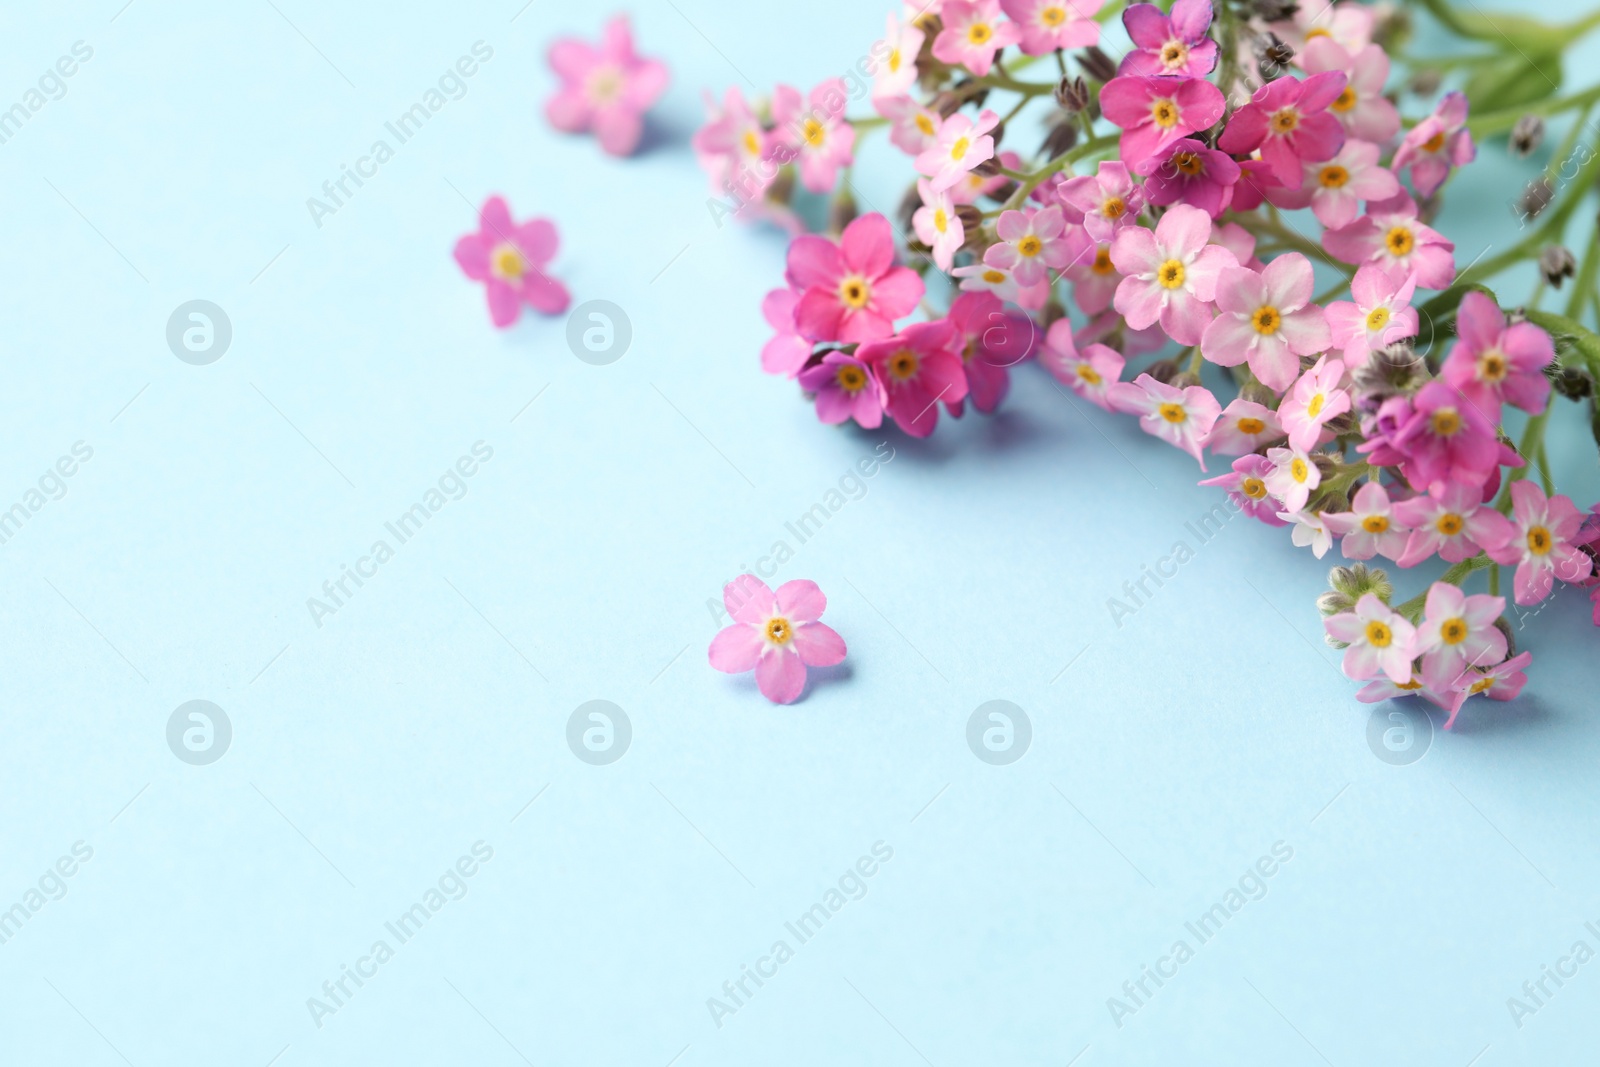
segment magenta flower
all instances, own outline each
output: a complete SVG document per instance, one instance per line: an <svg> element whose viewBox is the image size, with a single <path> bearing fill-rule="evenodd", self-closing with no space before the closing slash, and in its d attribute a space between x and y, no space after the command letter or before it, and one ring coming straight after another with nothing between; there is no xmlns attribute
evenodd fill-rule
<svg viewBox="0 0 1600 1067"><path fill-rule="evenodd" d="M1233 460L1231 473L1198 482L1204 486L1218 486L1224 488L1237 506L1252 517L1271 526L1280 527L1288 525L1278 512L1278 502L1273 499L1267 487L1266 477L1274 468L1274 464L1264 456L1252 453Z"/></svg>
<svg viewBox="0 0 1600 1067"><path fill-rule="evenodd" d="M997 51L1021 41L1021 28L1015 23L1001 20L1000 0L945 0L939 13L944 27L935 40L932 51L935 58L946 64L964 67L977 77L985 77L990 73Z"/></svg>
<svg viewBox="0 0 1600 1067"><path fill-rule="evenodd" d="M1120 143L1120 158L1136 171L1142 171L1144 162L1161 153L1174 142L1215 123L1223 115L1225 100L1222 91L1206 80L1122 74L1106 83L1101 90L1100 101L1105 118L1124 130Z"/></svg>
<svg viewBox="0 0 1600 1067"><path fill-rule="evenodd" d="M954 257L965 241L965 228L948 190L934 191L927 179L918 179L917 188L924 204L914 212L912 221L914 230L921 241L930 247L934 261L940 269L947 272L951 270Z"/></svg>
<svg viewBox="0 0 1600 1067"><path fill-rule="evenodd" d="M1552 337L1537 325L1525 321L1507 325L1506 317L1491 298L1478 291L1470 291L1462 298L1457 319L1458 337L1441 369L1441 377L1492 420L1498 423L1503 401L1534 415L1544 411L1552 387L1543 370L1555 359Z"/></svg>
<svg viewBox="0 0 1600 1067"><path fill-rule="evenodd" d="M1341 549L1345 557L1352 560L1368 560L1379 554L1396 561L1404 552L1409 532L1397 523L1388 491L1379 483L1370 481L1363 484L1352 500L1352 511L1344 513L1325 513L1322 518L1332 533L1342 538Z"/></svg>
<svg viewBox="0 0 1600 1067"><path fill-rule="evenodd" d="M1548 498L1533 481L1521 480L1511 484L1513 535L1499 548L1486 548L1490 556L1502 565L1515 565L1514 587L1516 604L1525 606L1539 603L1551 592L1555 578L1577 584L1591 575L1593 560L1573 543L1585 518L1568 496L1560 495Z"/></svg>
<svg viewBox="0 0 1600 1067"><path fill-rule="evenodd" d="M1327 635L1348 645L1342 663L1344 674L1354 680L1368 680L1382 672L1398 685L1411 681L1416 632L1412 624L1372 593L1360 597L1353 612L1333 615L1323 621Z"/></svg>
<svg viewBox="0 0 1600 1067"><path fill-rule="evenodd" d="M1417 336L1419 321L1418 312L1409 305L1416 287L1412 275L1393 275L1378 263L1367 263L1358 269L1350 285L1354 301L1334 301L1325 308L1334 347L1342 349L1347 367L1354 368L1366 363L1374 351L1404 338Z"/></svg>
<svg viewBox="0 0 1600 1067"><path fill-rule="evenodd" d="M795 313L801 294L793 289L783 288L769 291L762 301L762 316L776 332L761 351L761 366L766 373L779 374L792 378L796 376L812 354L813 345L798 333L795 323Z"/></svg>
<svg viewBox="0 0 1600 1067"><path fill-rule="evenodd" d="M1052 205L1038 210L1010 210L1002 212L996 223L996 233L1001 243L990 247L985 253L984 262L1011 272L1019 286L1033 286L1049 281L1048 268L1060 269L1071 261L1072 246L1064 236L1065 222L1060 205Z"/></svg>
<svg viewBox="0 0 1600 1067"><path fill-rule="evenodd" d="M1140 415L1140 425L1144 431L1191 454L1206 471L1201 443L1220 414L1220 405L1209 391L1198 385L1181 388L1160 382L1148 374L1142 374L1132 382L1119 382L1108 391L1112 410Z"/></svg>
<svg viewBox="0 0 1600 1067"><path fill-rule="evenodd" d="M1509 520L1484 501L1483 489L1463 483L1434 482L1427 494L1396 502L1394 508L1395 521L1411 531L1404 551L1397 561L1400 567L1412 567L1438 553L1446 562L1455 563L1468 559L1482 550L1492 553L1506 544L1517 533Z"/></svg>
<svg viewBox="0 0 1600 1067"><path fill-rule="evenodd" d="M1444 182L1453 168L1471 162L1476 156L1476 146L1466 124L1469 104L1465 95L1457 91L1445 94L1433 113L1408 132L1394 155L1393 164L1396 171L1410 169L1412 183L1418 195L1425 198L1432 195Z"/></svg>
<svg viewBox="0 0 1600 1067"><path fill-rule="evenodd" d="M1496 470L1499 455L1494 424L1485 413L1445 382L1432 381L1422 387L1413 399L1411 417L1391 439L1392 446L1407 458L1404 468L1408 480L1414 488L1422 489L1437 481L1456 481L1479 486Z"/></svg>
<svg viewBox="0 0 1600 1067"><path fill-rule="evenodd" d="M1150 203L1157 205L1186 204L1203 210L1215 220L1231 203L1233 186L1240 180L1240 165L1225 153L1208 147L1203 142L1190 138L1182 138L1171 143L1157 155L1141 164L1139 171L1147 176L1144 189Z"/></svg>
<svg viewBox="0 0 1600 1067"><path fill-rule="evenodd" d="M795 313L801 335L813 341L861 342L891 335L896 320L912 312L924 293L923 283L913 270L895 265L892 231L886 218L877 213L860 216L845 227L839 244L818 235L801 235L790 244L787 260L789 281L804 292Z"/></svg>
<svg viewBox="0 0 1600 1067"><path fill-rule="evenodd" d="M1264 477L1268 491L1283 504L1288 512L1303 512L1308 502L1311 492L1319 487L1321 482L1321 471L1305 450L1278 447L1268 449L1266 456L1273 466Z"/></svg>
<svg viewBox="0 0 1600 1067"><path fill-rule="evenodd" d="M1416 651L1421 655L1421 673L1425 684L1439 690L1455 691L1474 680L1465 676L1469 667L1489 667L1502 663L1508 650L1505 635L1494 625L1506 606L1503 598L1489 595L1466 596L1458 586L1445 582L1434 582L1427 595L1423 623L1418 627Z"/></svg>
<svg viewBox="0 0 1600 1067"><path fill-rule="evenodd" d="M1099 39L1099 25L1093 18L1105 0L999 0L1003 9L1019 28L1021 51L1028 55L1043 55L1058 49L1069 51L1096 45Z"/></svg>
<svg viewBox="0 0 1600 1067"><path fill-rule="evenodd" d="M909 96L901 96L873 99L874 106L879 114L890 121L890 141L903 152L917 157L938 143L938 133L941 120L938 113L924 106Z"/></svg>
<svg viewBox="0 0 1600 1067"><path fill-rule="evenodd" d="M937 191L951 188L975 167L994 156L994 140L990 133L999 123L999 116L985 108L975 122L967 115L960 113L953 114L941 124L935 144L917 157L913 164L917 171L930 178L931 187Z"/></svg>
<svg viewBox="0 0 1600 1067"><path fill-rule="evenodd" d="M822 362L798 373L801 388L816 395L816 409L819 420L825 424L836 425L853 418L863 428L874 429L881 425L884 408L883 389L865 362L837 349L824 356Z"/></svg>
<svg viewBox="0 0 1600 1067"><path fill-rule="evenodd" d="M913 323L898 335L862 345L856 352L857 358L871 367L885 390L887 412L905 432L915 437L927 437L937 425L939 402L952 403L965 398L968 388L962 360L957 351L960 340L958 328L947 320Z"/></svg>
<svg viewBox="0 0 1600 1067"><path fill-rule="evenodd" d="M1475 668L1467 672L1462 681L1470 681L1459 693L1443 728L1450 729L1468 697L1481 694L1496 701L1509 701L1519 696L1527 681L1522 669L1531 662L1532 652L1525 651L1489 669Z"/></svg>
<svg viewBox="0 0 1600 1067"><path fill-rule="evenodd" d="M788 704L796 700L805 688L806 668L833 666L844 660L847 649L842 637L819 620L826 607L826 598L814 581L796 580L784 583L775 593L755 576L746 573L728 584L724 591L724 604L734 622L716 635L709 649L710 665L726 673L742 673L754 669L760 692L774 703Z"/></svg>
<svg viewBox="0 0 1600 1067"><path fill-rule="evenodd" d="M607 24L598 48L575 38L560 38L551 45L547 60L564 85L546 104L546 114L551 124L566 132L596 132L603 150L618 157L632 154L643 132L643 114L664 94L670 78L666 66L657 60L641 57L635 53L627 15L618 15Z"/></svg>
<svg viewBox="0 0 1600 1067"><path fill-rule="evenodd" d="M1225 409L1204 442L1206 447L1216 453L1228 455L1242 455L1257 451L1266 445L1283 438L1285 434L1277 412L1263 405L1240 397L1233 400Z"/></svg>
<svg viewBox="0 0 1600 1067"><path fill-rule="evenodd" d="M1235 112L1218 141L1218 149L1238 156L1259 150L1275 178L1288 188L1300 188L1303 163L1329 160L1340 150L1346 137L1342 125L1328 110L1345 88L1347 78L1340 72L1325 72L1300 80L1287 75L1260 87L1249 102Z"/></svg>
<svg viewBox="0 0 1600 1067"><path fill-rule="evenodd" d="M1378 165L1379 149L1377 145L1358 140L1349 140L1333 158L1322 162L1305 162L1302 185L1296 190L1267 187L1264 192L1268 200L1279 207L1298 209L1309 205L1319 222L1330 229L1348 225L1359 217L1361 201L1383 201L1401 193L1400 183L1390 171Z"/></svg>
<svg viewBox="0 0 1600 1067"><path fill-rule="evenodd" d="M1328 36L1316 36L1308 42L1300 57L1307 73L1341 72L1349 78L1345 88L1329 109L1341 123L1349 136L1378 144L1385 144L1399 131L1401 120L1395 105L1383 95L1390 69L1389 58L1381 46L1369 44L1352 53Z"/></svg>
<svg viewBox="0 0 1600 1067"><path fill-rule="evenodd" d="M1115 307L1135 330L1148 328L1159 320L1164 331L1179 344L1197 345L1213 319L1210 304L1215 299L1219 278L1224 270L1237 268L1237 259L1226 249L1208 243L1212 227L1209 215L1197 208L1179 204L1166 211L1153 231L1137 226L1126 227L1117 236L1111 250L1113 263L1124 276L1115 293Z"/></svg>
<svg viewBox="0 0 1600 1067"><path fill-rule="evenodd" d="M1034 352L1037 328L1026 315L1005 312L1002 301L991 293L969 292L955 297L946 318L957 330L957 340L968 387L968 396L977 410L986 414L995 412L1009 390L1009 369L1026 359ZM946 404L953 416L960 417L963 400Z"/></svg>
<svg viewBox="0 0 1600 1067"><path fill-rule="evenodd" d="M1207 33L1214 14L1210 0L1176 0L1169 15L1153 4L1141 3L1130 5L1121 15L1135 48L1123 57L1118 74L1150 76L1159 75L1202 78L1216 66L1218 47Z"/></svg>
<svg viewBox="0 0 1600 1067"><path fill-rule="evenodd" d="M1455 276L1454 243L1419 221L1417 204L1404 192L1388 200L1369 204L1367 215L1346 226L1331 230L1324 235L1323 246L1337 259L1355 266L1371 262L1381 264L1392 274L1403 276L1415 272L1416 284L1423 288L1441 290L1448 288Z"/></svg>
<svg viewBox="0 0 1600 1067"><path fill-rule="evenodd" d="M1291 447L1304 451L1312 450L1320 441L1326 422L1351 410L1350 395L1338 386L1346 369L1341 360L1328 361L1326 356L1320 356L1313 367L1299 378L1281 404L1278 412Z"/></svg>
<svg viewBox="0 0 1600 1067"><path fill-rule="evenodd" d="M1064 317L1051 324L1039 360L1056 379L1069 387L1079 396L1109 411L1113 410L1108 394L1110 388L1120 380L1126 361L1121 354L1102 344L1089 344L1080 352L1076 344L1070 321Z"/></svg>
<svg viewBox="0 0 1600 1067"><path fill-rule="evenodd" d="M523 302L543 314L552 315L564 312L571 301L566 287L542 269L555 255L560 241L555 226L547 219L534 219L520 225L514 224L506 201L497 194L486 200L481 210L479 232L461 237L454 247L454 257L465 274L472 280L484 282L491 319L495 327L507 328L518 319Z"/></svg>
<svg viewBox="0 0 1600 1067"><path fill-rule="evenodd" d="M849 96L842 79L832 78L817 85L803 102L797 90L785 85L777 85L773 96L772 111L776 127L774 135L776 158L783 162L798 159L801 182L810 192L825 193L834 189L838 170L852 163L855 134L854 127L843 119L843 108Z"/></svg>
<svg viewBox="0 0 1600 1067"><path fill-rule="evenodd" d="M1331 337L1323 310L1311 302L1315 280L1310 262L1300 253L1287 253L1268 263L1261 273L1243 267L1224 268L1216 286L1217 318L1206 328L1201 342L1204 358L1229 368L1247 362L1258 380L1275 391L1283 391L1299 376L1299 356L1321 353L1331 345Z"/></svg>
<svg viewBox="0 0 1600 1067"><path fill-rule="evenodd" d="M1082 223L1090 236L1096 240L1111 241L1122 228L1134 225L1144 203L1144 192L1141 185L1133 181L1125 164L1113 160L1100 163L1096 174L1070 178L1057 184L1056 191L1062 203L1083 215Z"/></svg>

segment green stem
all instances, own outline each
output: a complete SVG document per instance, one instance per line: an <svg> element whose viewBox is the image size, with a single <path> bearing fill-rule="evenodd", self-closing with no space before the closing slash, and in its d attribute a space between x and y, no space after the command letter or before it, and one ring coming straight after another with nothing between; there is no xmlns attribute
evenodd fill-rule
<svg viewBox="0 0 1600 1067"><path fill-rule="evenodd" d="M1459 586L1464 578L1476 571L1493 565L1487 554L1480 554L1458 563L1449 568L1439 580ZM1402 615L1414 621L1419 618L1426 602L1427 592L1425 591L1394 609ZM1492 587L1495 583L1495 576L1491 572Z"/></svg>
<svg viewBox="0 0 1600 1067"><path fill-rule="evenodd" d="M1031 176L1025 176L1017 190L1007 202L1004 209L1013 210L1020 206L1038 185L1050 177L1083 158L1116 145L1120 135L1105 135L1080 144L1053 160Z"/></svg>

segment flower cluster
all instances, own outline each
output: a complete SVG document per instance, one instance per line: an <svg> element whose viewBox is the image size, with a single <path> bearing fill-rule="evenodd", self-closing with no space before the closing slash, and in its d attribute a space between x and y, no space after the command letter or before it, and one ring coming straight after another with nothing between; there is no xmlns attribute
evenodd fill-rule
<svg viewBox="0 0 1600 1067"><path fill-rule="evenodd" d="M1337 541L1346 559L1416 567L1437 557L1452 566L1426 593L1396 607L1383 571L1339 569L1323 605L1327 628L1364 700L1415 692L1455 714L1470 694L1506 699L1520 690L1529 653L1515 654L1498 585L1506 566L1517 605L1541 603L1561 581L1590 587L1600 624L1600 520L1555 491L1542 442L1555 383L1571 398L1593 397L1600 339L1573 318L1520 309L1509 316L1482 282L1528 250L1458 272L1453 242L1431 226L1447 179L1477 156L1466 94L1450 90L1416 119L1402 119L1385 42L1404 32L1397 15L1354 3L1176 0L1169 7L1101 0L919 0L889 22L856 77L830 79L804 95L784 85L756 105L731 89L694 141L725 214L776 221L793 233L784 280L761 304L774 335L760 354L764 371L796 380L822 422L878 428L886 417L915 437L933 433L940 413L993 412L1008 393L1011 368L1032 357L1073 394L1111 412L1136 415L1143 430L1189 453L1205 472L1207 456L1230 458L1230 469L1201 483L1222 488L1240 509L1323 557ZM914 171L899 218L857 214L848 174L866 135L881 128ZM799 188L831 199L830 236L806 232ZM1102 18L1118 10L1133 47L1117 62L1099 47ZM1012 149L1021 115L1048 109L1041 143ZM852 81L875 114L848 118ZM1466 595L1461 583L1482 570L1490 592ZM1035 62L1057 69L1059 80L1025 80ZM1529 426L1521 446L1512 446L1507 421Z"/></svg>

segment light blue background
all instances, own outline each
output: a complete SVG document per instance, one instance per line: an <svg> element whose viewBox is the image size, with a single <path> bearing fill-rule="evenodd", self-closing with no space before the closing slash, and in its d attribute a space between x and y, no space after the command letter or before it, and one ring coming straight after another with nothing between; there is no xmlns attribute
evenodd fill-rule
<svg viewBox="0 0 1600 1067"><path fill-rule="evenodd" d="M1600 962L1592 962L1519 1030L1505 1001L1597 924L1595 646L1585 597L1567 589L1517 635L1536 655L1529 693L1512 706L1477 704L1413 766L1380 763L1313 608L1327 568L1267 528L1234 521L1120 630L1104 605L1216 501L1185 457L1021 369L1003 415L942 425L932 441L822 428L790 384L759 374L760 295L780 279L785 241L773 231L714 225L686 137L701 120L701 88L815 82L850 66L880 32L886 4L639 0L635 32L675 73L645 153L620 163L544 124L545 44L559 30L595 35L605 13L538 0L429 5L103 0L13 7L0 40L0 101L11 104L78 39L95 55L0 152L0 321L4 321L0 497L8 507L80 439L95 455L0 552L0 908L82 839L95 855L0 952L0 1061L9 1064L740 1064L1550 1063L1594 1047ZM883 440L896 456L777 576L817 580L851 655L789 708L706 666L710 597ZM575 360L557 318L497 333L448 253L487 194L561 226L557 272L577 299L615 300L633 321L632 350L606 368ZM316 228L304 205L480 38L495 56L338 214ZM304 604L480 439L495 456L336 616L315 627ZM305 1005L479 839L495 856L344 1008L315 1027ZM1143 1009L1116 1028L1105 1005L1280 840L1294 857ZM879 840L894 857L739 1013L714 1026L706 1005ZM1516 236L1505 204L1535 170L1494 148L1453 186L1444 222L1465 261ZM1015 700L1033 719L1033 747L1009 768L979 763L964 741L968 715L991 698ZM193 297L225 307L235 338L221 362L194 368L166 349L166 318ZM627 709L633 747L610 767L582 764L564 742L568 715L594 697ZM233 747L211 767L181 764L164 740L172 709L202 697L232 718ZM1556 465L1585 505L1597 495L1593 446L1573 404L1561 403ZM861 196L891 211L910 172L878 135L862 151Z"/></svg>

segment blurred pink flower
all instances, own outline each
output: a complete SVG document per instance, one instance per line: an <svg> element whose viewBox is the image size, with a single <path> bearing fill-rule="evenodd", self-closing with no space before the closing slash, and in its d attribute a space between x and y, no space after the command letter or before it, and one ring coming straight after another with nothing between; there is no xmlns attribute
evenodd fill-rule
<svg viewBox="0 0 1600 1067"><path fill-rule="evenodd" d="M520 225L513 222L506 200L495 194L481 208L479 231L459 238L452 254L465 274L472 280L484 282L491 319L495 327L507 328L517 320L522 302L547 316L565 312L571 300L566 287L542 269L555 256L559 242L555 226L547 219L534 219Z"/></svg>
<svg viewBox="0 0 1600 1067"><path fill-rule="evenodd" d="M785 85L777 85L772 101L774 158L782 162L797 161L802 185L811 192L826 193L835 187L838 170L852 163L855 129L843 119L843 108L850 97L842 79L834 78L819 83L803 101L797 90Z"/></svg>
<svg viewBox="0 0 1600 1067"><path fill-rule="evenodd" d="M546 103L546 115L554 126L566 132L595 132L605 152L621 157L633 153L643 132L643 114L665 93L670 76L664 63L636 55L627 15L618 15L607 24L598 47L572 37L558 39L549 47L549 64L563 82L561 89Z"/></svg>
<svg viewBox="0 0 1600 1067"><path fill-rule="evenodd" d="M990 73L996 53L1003 48L1017 44L1021 39L1021 29L1016 23L1002 20L999 0L945 0L941 7L940 15L944 27L935 40L932 51L934 56L942 62L954 66L962 66L978 77L985 77Z"/></svg>
<svg viewBox="0 0 1600 1067"><path fill-rule="evenodd" d="M1093 17L1103 5L1104 0L1000 0L1002 8L1020 29L1020 50L1027 55L1043 55L1058 49L1071 51L1096 45L1099 39L1099 25Z"/></svg>
<svg viewBox="0 0 1600 1067"><path fill-rule="evenodd" d="M1432 195L1445 182L1452 168L1464 165L1476 158L1476 146L1466 124L1469 104L1465 95L1458 91L1445 94L1433 113L1408 132L1394 155L1393 166L1398 173L1409 168L1412 183L1418 195L1425 198Z"/></svg>

